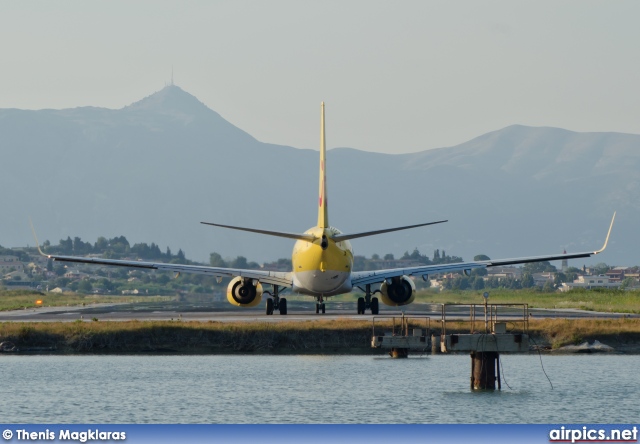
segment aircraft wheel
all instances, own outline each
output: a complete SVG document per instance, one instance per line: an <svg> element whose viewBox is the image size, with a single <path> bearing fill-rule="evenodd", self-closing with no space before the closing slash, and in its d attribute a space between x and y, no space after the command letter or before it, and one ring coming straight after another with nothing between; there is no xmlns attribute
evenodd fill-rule
<svg viewBox="0 0 640 444"><path fill-rule="evenodd" d="M364 314L365 312L365 301L363 297L359 297L357 301L357 313L360 314Z"/></svg>
<svg viewBox="0 0 640 444"><path fill-rule="evenodd" d="M374 297L371 301L371 311L372 315L378 315L379 313L379 303L378 298Z"/></svg>
<svg viewBox="0 0 640 444"><path fill-rule="evenodd" d="M321 307L322 314L325 314L325 304L323 303L322 302Z"/></svg>
<svg viewBox="0 0 640 444"><path fill-rule="evenodd" d="M274 310L274 308L273 299L269 298L266 301L266 315L272 315Z"/></svg>
<svg viewBox="0 0 640 444"><path fill-rule="evenodd" d="M287 313L287 302L286 298L281 298L279 304L279 310L281 315L286 315Z"/></svg>

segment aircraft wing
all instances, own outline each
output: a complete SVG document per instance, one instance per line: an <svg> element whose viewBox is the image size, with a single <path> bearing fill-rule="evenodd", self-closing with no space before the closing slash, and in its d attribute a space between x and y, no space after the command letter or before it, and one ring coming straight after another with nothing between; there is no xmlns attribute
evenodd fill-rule
<svg viewBox="0 0 640 444"><path fill-rule="evenodd" d="M525 263L576 258L590 257L594 252L583 253L541 256L495 260L466 262L403 268L371 271L356 272L352 273L352 285L354 286L378 283L391 278L406 275L424 276L442 273L447 273L459 271L469 272L474 269Z"/></svg>
<svg viewBox="0 0 640 444"><path fill-rule="evenodd" d="M417 267L400 268L394 269L353 272L351 276L351 282L354 287L362 285L373 284L382 282L386 279L395 277L416 275L419 276L427 276L431 274L446 273L470 269L481 268L486 268L485 264L478 262L461 263L434 265L429 265Z"/></svg>
<svg viewBox="0 0 640 444"><path fill-rule="evenodd" d="M546 261L559 260L589 257L600 253L604 251L607 245L615 217L615 212L604 244L602 248L596 251L567 254L559 254L492 260L433 265L393 269L368 271L353 272L351 276L351 282L353 286L372 284L382 282L386 279L395 277L416 275L419 276L426 276L430 274L443 273L447 273L457 271L462 271L469 272L474 269Z"/></svg>
<svg viewBox="0 0 640 444"><path fill-rule="evenodd" d="M116 266L165 271L176 273L189 273L209 275L217 278L224 277L234 277L239 276L258 280L262 283L277 285L285 287L292 287L292 281L291 272L280 272L257 270L226 268L195 265L169 264L170 263L121 260L55 255L40 252L45 256L56 261L99 265Z"/></svg>

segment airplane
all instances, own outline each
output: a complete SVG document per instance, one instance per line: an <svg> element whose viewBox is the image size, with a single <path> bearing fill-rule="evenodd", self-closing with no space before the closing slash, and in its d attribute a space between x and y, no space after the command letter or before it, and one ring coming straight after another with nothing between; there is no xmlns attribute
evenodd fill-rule
<svg viewBox="0 0 640 444"><path fill-rule="evenodd" d="M266 315L272 315L276 309L282 315L287 315L287 299L280 296L281 292L288 289L293 293L307 295L316 299L316 314L325 312L325 298L348 293L358 287L365 295L357 299L357 314L365 314L368 309L373 316L379 313L379 298L373 295L380 294L381 302L389 306L404 306L412 303L416 295L416 286L410 276L421 276L426 282L429 275L462 271L467 276L475 269L526 263L589 257L603 252L607 246L615 218L614 213L603 247L596 251L567 254L557 254L494 260L490 260L367 271L353 271L354 255L350 240L375 235L448 222L443 220L365 232L346 234L329 225L326 180L325 109L322 101L321 110L319 187L317 225L300 234L272 231L206 222L200 222L206 225L292 239L296 240L292 254L292 272L282 272L151 262L82 257L47 254L42 251L36 238L36 243L41 254L53 260L58 261L165 271L176 273L193 273L214 276L220 284L224 277L231 278L227 288L227 301L233 305L243 307L254 307L261 303L263 294L270 296L266 301ZM272 291L264 291L263 284L271 285ZM377 290L372 291L372 285L380 285Z"/></svg>

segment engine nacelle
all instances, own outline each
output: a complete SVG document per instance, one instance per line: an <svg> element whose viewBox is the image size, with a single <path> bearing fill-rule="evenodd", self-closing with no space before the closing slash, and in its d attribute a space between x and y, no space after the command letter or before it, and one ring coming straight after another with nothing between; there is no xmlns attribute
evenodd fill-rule
<svg viewBox="0 0 640 444"><path fill-rule="evenodd" d="M251 307L258 305L261 301L263 290L262 285L257 281L254 286L254 281L251 279L240 277L236 277L230 281L227 290L227 299L230 304L238 306Z"/></svg>
<svg viewBox="0 0 640 444"><path fill-rule="evenodd" d="M380 291L382 295L381 299L384 304L391 306L400 306L412 303L415 299L416 289L414 282L408 276L392 277L390 284L386 281L381 284Z"/></svg>

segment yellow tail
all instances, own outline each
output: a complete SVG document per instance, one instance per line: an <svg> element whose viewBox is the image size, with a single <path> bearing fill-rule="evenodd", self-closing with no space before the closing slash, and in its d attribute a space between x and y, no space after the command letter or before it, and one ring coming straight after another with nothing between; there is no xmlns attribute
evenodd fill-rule
<svg viewBox="0 0 640 444"><path fill-rule="evenodd" d="M326 165L325 161L326 157L325 128L325 124L324 101L321 104L321 123L320 146L320 160L319 183L319 198L318 221L317 226L321 228L329 228L326 186Z"/></svg>

